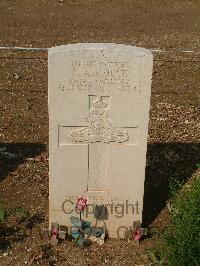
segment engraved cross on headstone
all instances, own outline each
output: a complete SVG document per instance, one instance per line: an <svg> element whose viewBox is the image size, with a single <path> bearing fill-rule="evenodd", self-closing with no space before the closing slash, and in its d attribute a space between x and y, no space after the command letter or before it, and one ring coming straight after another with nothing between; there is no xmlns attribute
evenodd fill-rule
<svg viewBox="0 0 200 266"><path fill-rule="evenodd" d="M109 183L108 177L109 159L109 151L113 145L113 144L128 143L127 145L132 145L129 140L129 128L114 128L112 124L112 120L110 119L111 107L111 101L110 96L89 96L89 110L88 125L82 126L70 127L70 130L66 137L73 143L76 145L87 145L88 151L88 179L86 191L94 192L92 191L101 192L108 191Z"/></svg>

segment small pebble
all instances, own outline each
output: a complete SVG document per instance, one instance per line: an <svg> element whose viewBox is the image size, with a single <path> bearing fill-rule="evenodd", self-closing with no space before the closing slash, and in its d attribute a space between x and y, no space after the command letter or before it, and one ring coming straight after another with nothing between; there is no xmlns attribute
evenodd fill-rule
<svg viewBox="0 0 200 266"><path fill-rule="evenodd" d="M20 79L20 76L16 73L14 73L13 75L15 79L18 79L16 80Z"/></svg>

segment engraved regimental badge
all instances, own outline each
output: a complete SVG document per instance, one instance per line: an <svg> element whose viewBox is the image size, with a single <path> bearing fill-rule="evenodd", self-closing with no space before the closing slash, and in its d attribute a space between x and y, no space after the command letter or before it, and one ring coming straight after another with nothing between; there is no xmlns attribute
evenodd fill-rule
<svg viewBox="0 0 200 266"><path fill-rule="evenodd" d="M112 126L112 121L110 118L110 111L111 113L110 105L104 99L109 97L105 97L101 96L100 97L96 97L91 103L91 105L89 111L88 124L89 122L88 127L84 127L82 128L76 129L70 132L69 137L73 142L77 142L92 143L97 142L108 143L112 142L119 143L127 142L129 139L128 132L124 130L119 129Z"/></svg>

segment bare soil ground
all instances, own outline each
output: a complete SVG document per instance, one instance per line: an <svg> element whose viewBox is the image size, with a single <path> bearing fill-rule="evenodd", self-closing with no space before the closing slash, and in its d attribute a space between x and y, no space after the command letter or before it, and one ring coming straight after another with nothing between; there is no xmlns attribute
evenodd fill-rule
<svg viewBox="0 0 200 266"><path fill-rule="evenodd" d="M4 249L0 254L0 265L136 265L149 264L150 260L146 256L146 249L156 246L156 240L170 221L170 216L165 206L169 195L169 183L170 179L186 182L197 173L200 162L200 66L200 5L200 1L134 0L96 0L46 1L14 0L10 1L0 0L1 14L0 46L41 47L49 47L62 44L81 42L110 42L131 44L148 48L168 49L168 53L154 53L154 65L148 146L144 203L144 226L150 226L150 234L144 239L139 247L122 240L108 240L103 247L94 245L86 249L77 248L69 241L64 241L55 247L40 238L39 230L43 225L48 224L48 120L47 97L47 52L0 51L0 197L8 207L15 207L20 206L28 210L31 215L29 219L20 223L14 216L0 226L0 241ZM195 51L192 53L177 53L179 49Z"/></svg>

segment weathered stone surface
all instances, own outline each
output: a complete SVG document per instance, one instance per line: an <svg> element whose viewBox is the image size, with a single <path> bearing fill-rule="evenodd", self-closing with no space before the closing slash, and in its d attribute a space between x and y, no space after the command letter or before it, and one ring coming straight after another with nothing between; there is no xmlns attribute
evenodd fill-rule
<svg viewBox="0 0 200 266"><path fill-rule="evenodd" d="M126 230L133 228L133 221L142 221L143 200L147 139L153 58L148 50L127 45L111 44L75 44L51 48L49 52L49 116L50 121L49 128L50 140L49 144L50 154L50 183L49 220L64 225L70 226L70 215L79 216L75 211L75 204L78 196L84 195L88 197L90 205L84 214L83 218L91 221L96 224L97 209L104 211L99 216L98 227L106 225L110 237L123 237Z"/></svg>

